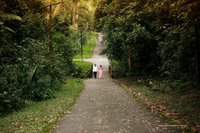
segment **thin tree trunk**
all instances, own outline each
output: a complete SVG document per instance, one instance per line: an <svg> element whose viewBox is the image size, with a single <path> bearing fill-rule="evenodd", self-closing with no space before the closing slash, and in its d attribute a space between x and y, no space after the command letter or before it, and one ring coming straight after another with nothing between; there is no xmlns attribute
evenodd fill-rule
<svg viewBox="0 0 200 133"><path fill-rule="evenodd" d="M50 56L53 50L52 41L52 7L50 4L49 18L49 54Z"/></svg>
<svg viewBox="0 0 200 133"><path fill-rule="evenodd" d="M76 29L78 26L78 0L73 0L72 14L72 25L75 26Z"/></svg>
<svg viewBox="0 0 200 133"><path fill-rule="evenodd" d="M199 27L197 24L195 27L196 41L196 45L195 43L196 49L196 72L197 82L200 83L200 48L199 43L200 39L199 36L200 38Z"/></svg>
<svg viewBox="0 0 200 133"><path fill-rule="evenodd" d="M132 68L131 55L131 50L129 48L128 53L128 62L129 70L133 69Z"/></svg>
<svg viewBox="0 0 200 133"><path fill-rule="evenodd" d="M52 6L59 5L57 4L62 4L63 2L54 3L52 4L50 0L50 4L47 6L44 7L49 7L49 20L48 24L49 34L48 36L49 40L48 45L49 55L51 55L53 51L52 36L53 23L52 20L53 22L52 18L53 20L53 15Z"/></svg>

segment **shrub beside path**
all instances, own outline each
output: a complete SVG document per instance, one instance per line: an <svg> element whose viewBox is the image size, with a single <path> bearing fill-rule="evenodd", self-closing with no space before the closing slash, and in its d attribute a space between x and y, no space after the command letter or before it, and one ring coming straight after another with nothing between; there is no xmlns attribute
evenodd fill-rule
<svg viewBox="0 0 200 133"><path fill-rule="evenodd" d="M85 60L95 63L99 66L101 64L104 68L103 79L95 79L93 78L85 80L85 90L81 94L80 98L76 102L69 113L66 114L58 124L58 127L52 133L181 133L172 126L166 123L162 120L157 117L147 109L143 106L139 104L136 100L128 96L128 94L116 83L108 76L108 67L109 63L107 58L103 55L99 55L104 47L104 45L100 43L97 43L95 48L93 57Z"/></svg>

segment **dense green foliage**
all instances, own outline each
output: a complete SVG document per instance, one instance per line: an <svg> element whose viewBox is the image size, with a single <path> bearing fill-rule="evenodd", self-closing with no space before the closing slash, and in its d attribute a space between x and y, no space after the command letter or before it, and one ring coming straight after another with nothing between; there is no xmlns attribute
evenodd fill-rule
<svg viewBox="0 0 200 133"><path fill-rule="evenodd" d="M53 29L51 33L52 35L53 52L51 54L48 47L49 41L49 32L47 14L47 9L45 8L43 9L44 4L39 0L35 0L31 1L27 0L17 1L19 0L10 1L4 0L0 2L0 72L0 115L7 113L20 108L27 103L29 100L38 101L45 99L54 97L53 90L59 87L59 83L63 81L64 77L72 75L74 71L74 66L72 62L73 54L75 53L74 48L74 43L69 40L71 32L69 27L70 23L69 19L60 15L56 15L53 19Z"/></svg>
<svg viewBox="0 0 200 133"><path fill-rule="evenodd" d="M75 65L76 67L76 71L73 76L76 77L81 78L85 78L89 77L91 73L92 63L90 62L79 61L75 61L73 62L77 65Z"/></svg>
<svg viewBox="0 0 200 133"><path fill-rule="evenodd" d="M108 45L107 52L110 59L118 61L124 70L124 75L128 76L131 75L146 76L150 77L159 76L172 80L176 80L187 81L195 83L200 83L200 45L199 46L200 30L199 26L200 18L200 2L197 0L155 0L151 1L147 0L109 0L105 1L101 1L95 13L95 25L97 30L104 33Z"/></svg>

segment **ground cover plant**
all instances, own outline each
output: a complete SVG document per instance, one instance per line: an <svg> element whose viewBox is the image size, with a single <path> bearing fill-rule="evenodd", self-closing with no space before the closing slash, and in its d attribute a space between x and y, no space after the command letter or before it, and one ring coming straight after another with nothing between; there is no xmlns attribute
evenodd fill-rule
<svg viewBox="0 0 200 133"><path fill-rule="evenodd" d="M85 78L90 77L92 67L92 63L88 62L80 61L74 61L76 68L76 73L74 73L75 78L76 77Z"/></svg>
<svg viewBox="0 0 200 133"><path fill-rule="evenodd" d="M72 78L70 79L66 79L64 84L61 87L61 88L54 93L55 97L55 98L50 99L37 103L31 102L29 106L18 112L13 113L0 118L0 133L7 133L11 132L20 133L49 133L52 128L55 127L55 124L59 118L65 114L66 114L69 109L73 104L78 97L80 93L83 89L84 87L83 80L79 79Z"/></svg>
<svg viewBox="0 0 200 133"><path fill-rule="evenodd" d="M136 98L143 104L153 112L157 113L159 116L166 120L172 125L176 126L183 129L183 131L188 132L198 132L200 129L199 124L200 126L200 116L199 112L200 108L200 105L198 100L200 96L200 91L195 89L193 89L182 91L172 91L173 88L170 87L169 84L154 80L146 80L135 78L125 78L123 79L118 79L118 82L121 83L126 86L126 90L128 93Z"/></svg>

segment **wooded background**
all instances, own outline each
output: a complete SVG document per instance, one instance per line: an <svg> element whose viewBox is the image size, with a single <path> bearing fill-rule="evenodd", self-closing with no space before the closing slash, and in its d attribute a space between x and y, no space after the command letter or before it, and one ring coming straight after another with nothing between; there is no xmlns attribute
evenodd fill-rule
<svg viewBox="0 0 200 133"><path fill-rule="evenodd" d="M200 36L200 1L196 0L108 0L100 2L95 13L95 26L97 30L104 33L108 46L107 53L110 59L114 61L110 61L117 66L118 72L117 76L139 76L164 78L171 81L183 82L187 84L200 84L200 46L199 42Z"/></svg>

